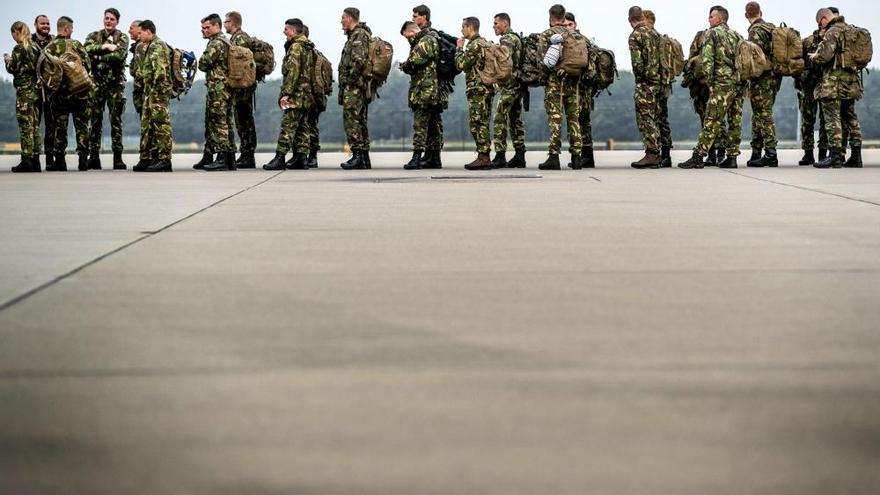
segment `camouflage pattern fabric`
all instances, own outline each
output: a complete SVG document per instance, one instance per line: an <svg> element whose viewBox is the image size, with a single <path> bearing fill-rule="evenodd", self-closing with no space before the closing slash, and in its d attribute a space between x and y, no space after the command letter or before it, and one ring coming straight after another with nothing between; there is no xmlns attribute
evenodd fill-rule
<svg viewBox="0 0 880 495"><path fill-rule="evenodd" d="M548 125L550 133L549 154L561 154L562 130L563 115L566 119L571 153L579 155L582 151L582 138L580 124L581 111L580 88L580 78L562 74L549 70L548 79L545 88L545 107L548 117ZM570 30L565 26L560 25L551 27L540 35L538 45L539 53L545 53L550 45L550 38L556 34L568 34Z"/></svg>
<svg viewBox="0 0 880 495"><path fill-rule="evenodd" d="M825 118L818 101L814 95L815 90L822 78L822 67L815 64L808 58L807 54L815 52L818 48L821 38L820 33L817 29L804 42L805 69L800 76L795 78L795 83L802 120L801 126L802 146L803 150L813 150L815 146L814 130L818 119L819 125L819 137L818 148L828 150L828 141L825 126Z"/></svg>
<svg viewBox="0 0 880 495"><path fill-rule="evenodd" d="M283 80L278 100L285 97L289 98L289 108L284 110L276 149L277 153L286 153L292 150L301 153L308 153L310 149L310 136L307 119L308 113L312 106L312 86L315 63L314 45L303 35L299 35L286 43L287 50L282 66Z"/></svg>
<svg viewBox="0 0 880 495"><path fill-rule="evenodd" d="M52 127L51 150L47 150L57 155L66 153L68 142L68 128L69 118L72 114L76 138L76 149L78 154L87 154L89 149L89 137L91 122L90 114L92 90L79 95L69 95L63 88L49 95L49 114L53 122ZM82 45L78 41L56 36L46 48L45 52L57 57L66 52L69 43L81 58L85 68L90 71L90 60Z"/></svg>
<svg viewBox="0 0 880 495"><path fill-rule="evenodd" d="M752 136L751 145L753 149L777 149L776 129L773 117L773 107L778 92L781 86L781 77L774 75L772 71L768 71L757 79L750 82L749 92L752 111ZM760 19L752 24L749 29L749 40L761 47L768 60L772 59L772 37L771 33L774 26Z"/></svg>
<svg viewBox="0 0 880 495"><path fill-rule="evenodd" d="M250 88L236 89L230 89L232 102L231 108L234 119L235 128L239 137L240 149L242 153L248 152L253 153L256 149L257 143L257 139L254 115L254 98L257 85L256 84ZM231 36L230 41L233 45L245 47L250 49L252 42L251 37L243 31L238 31Z"/></svg>
<svg viewBox="0 0 880 495"><path fill-rule="evenodd" d="M660 71L660 46L661 38L655 30L648 28L643 21L635 27L629 38L629 46L635 80L634 100L637 125L643 137L644 148L647 152L660 153L660 127L658 120L661 114L660 100L665 97L666 89L661 83Z"/></svg>
<svg viewBox="0 0 880 495"><path fill-rule="evenodd" d="M369 63L369 48L371 32L363 22L347 33L347 40L342 53L338 70L339 78L339 102L343 108L343 123L350 148L355 151L369 151L370 145L368 122L368 106L373 97L369 79L365 74L365 70Z"/></svg>
<svg viewBox="0 0 880 495"><path fill-rule="evenodd" d="M410 76L408 103L413 112L413 151L440 151L443 147L443 134L442 111L448 107L448 94L445 88L441 85L437 75L437 66L440 51L438 33L432 30L423 30L409 40L411 47L407 60L399 67L402 71Z"/></svg>
<svg viewBox="0 0 880 495"><path fill-rule="evenodd" d="M458 49L456 53L456 66L464 72L467 86L468 115L469 128L475 142L478 153L489 153L491 149L491 139L489 127L492 103L494 96L494 89L482 83L478 72L484 62L483 57L483 50L478 44L485 39L475 34L463 48Z"/></svg>
<svg viewBox="0 0 880 495"><path fill-rule="evenodd" d="M136 40L131 46L130 51L132 55L130 65L130 74L133 80L132 99L136 112L140 115L142 110L144 87L143 82L139 75L139 67L145 56L146 44Z"/></svg>
<svg viewBox="0 0 880 495"><path fill-rule="evenodd" d="M818 46L814 62L823 68L823 77L814 92L814 97L819 100L825 117L825 127L830 149L843 150L846 130L850 144L854 146L861 146L861 130L859 121L855 111L854 102L863 97L863 85L858 72L841 68L834 62L841 54L843 42L842 37L846 25L844 17L840 16L831 20L824 37Z"/></svg>
<svg viewBox="0 0 880 495"><path fill-rule="evenodd" d="M728 131L727 154L730 158L739 156L740 150L744 89L739 80L735 62L736 47L742 39L740 35L728 27L726 23L722 23L709 31L701 49L699 62L707 78L706 85L710 90L704 118L704 124L694 151L701 156L706 156L713 145L718 145L726 118Z"/></svg>
<svg viewBox="0 0 880 495"><path fill-rule="evenodd" d="M128 55L129 39L128 35L118 30L111 32L101 30L88 34L84 47L91 59L91 74L95 87L91 110L90 151L94 154L100 153L103 127L104 107L108 108L111 133L112 151L118 153L123 151L122 138L123 134L122 119L126 107L125 88L125 63ZM113 51L106 51L101 46L107 43L115 44L117 48Z"/></svg>
<svg viewBox="0 0 880 495"><path fill-rule="evenodd" d="M198 63L198 69L206 73L206 96L205 129L206 141L205 150L214 153L234 152L236 151L229 118L232 102L230 92L226 85L226 80L228 68L228 51L226 38L222 34L217 33L209 39L205 50Z"/></svg>
<svg viewBox="0 0 880 495"><path fill-rule="evenodd" d="M514 77L498 89L498 99L496 103L493 127L495 152L507 152L507 138L509 133L515 151L525 150L524 99L526 88L518 81L518 74L514 70ZM510 29L500 36L499 44L508 48L514 68L519 67L522 54L522 41L519 36Z"/></svg>
<svg viewBox="0 0 880 495"><path fill-rule="evenodd" d="M40 100L38 103L38 125L40 120L45 120L44 145L44 150L48 152L53 149L51 142L54 135L53 124L52 119L44 119L44 117L49 115L48 110L49 101L47 96L40 90ZM38 38L34 32L31 36L32 43L37 46L40 52L44 51L47 46L54 38L50 35L43 39Z"/></svg>
<svg viewBox="0 0 880 495"><path fill-rule="evenodd" d="M39 47L32 43L25 45L18 45L14 47L10 61L5 64L7 72L13 76L13 85L16 90L16 117L18 124L20 136L21 152L23 156L38 156L41 152L40 121L41 89L37 77L36 65L41 52Z"/></svg>
<svg viewBox="0 0 880 495"><path fill-rule="evenodd" d="M170 102L172 89L171 70L170 62L171 50L161 39L155 36L152 41L144 45L143 56L138 66L137 79L142 80L144 91L142 103L141 122L140 159L145 160L170 160L173 146L170 113Z"/></svg>

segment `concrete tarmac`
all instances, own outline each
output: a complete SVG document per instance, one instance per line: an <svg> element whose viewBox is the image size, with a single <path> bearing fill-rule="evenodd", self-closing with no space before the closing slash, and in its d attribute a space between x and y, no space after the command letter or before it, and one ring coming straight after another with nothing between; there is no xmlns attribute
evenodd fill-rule
<svg viewBox="0 0 880 495"><path fill-rule="evenodd" d="M402 171L407 154L375 154L373 171L339 170L340 154L322 154L318 171L207 173L190 170L198 155L175 155L173 174L111 172L12 175L13 156L0 161L0 494L408 495L415 494L877 494L880 480L880 166L880 152L866 152L866 169L822 170L795 166L800 153L788 151L779 169L719 169L634 171L628 165L638 153L601 151L597 170L538 172L542 153L529 153L529 169L471 173L461 170L472 154L448 154L444 171Z"/></svg>

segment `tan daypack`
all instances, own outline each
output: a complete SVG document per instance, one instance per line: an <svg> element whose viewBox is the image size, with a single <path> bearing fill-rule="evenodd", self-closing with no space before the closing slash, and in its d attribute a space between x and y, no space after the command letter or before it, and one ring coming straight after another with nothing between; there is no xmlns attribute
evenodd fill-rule
<svg viewBox="0 0 880 495"><path fill-rule="evenodd" d="M774 74L781 76L790 76L794 77L799 75L805 70L805 63L803 55L803 43L799 32L783 23L771 31L772 40L771 44L772 56L770 61Z"/></svg>
<svg viewBox="0 0 880 495"><path fill-rule="evenodd" d="M770 64L767 60L763 51L760 46L752 42L745 40L740 40L736 48L735 65L741 81L749 81L758 78L771 68Z"/></svg>
<svg viewBox="0 0 880 495"><path fill-rule="evenodd" d="M860 71L866 68L871 63L873 56L873 46L870 32L866 29L851 25L846 25L843 34L843 44L840 56L840 67L851 70Z"/></svg>
<svg viewBox="0 0 880 495"><path fill-rule="evenodd" d="M40 82L47 91L52 92L58 91L61 88L64 76L63 64L59 58L51 55L43 51L38 59L37 66L37 75Z"/></svg>
<svg viewBox="0 0 880 495"><path fill-rule="evenodd" d="M228 68L226 82L227 87L233 89L244 89L253 87L256 83L257 79L256 72L256 65L253 52L248 48L233 44L224 38L221 38L228 48Z"/></svg>
<svg viewBox="0 0 880 495"><path fill-rule="evenodd" d="M559 61L555 68L557 72L563 72L569 76L580 76L589 65L588 41L584 36L574 33L567 32L563 34L563 39Z"/></svg>
<svg viewBox="0 0 880 495"><path fill-rule="evenodd" d="M484 39L482 39L477 42L482 50L482 54L483 60L482 67L478 67L477 72L483 84L490 86L502 84L511 80L513 76L513 66L509 48Z"/></svg>
<svg viewBox="0 0 880 495"><path fill-rule="evenodd" d="M317 98L322 98L332 94L334 81L333 74L333 68L331 63L319 50L314 50L315 56L315 63L313 83L313 95Z"/></svg>
<svg viewBox="0 0 880 495"><path fill-rule="evenodd" d="M662 82L666 85L672 84L675 79L683 72L685 65L685 60L682 46L680 42L673 38L667 35L663 35L660 44L660 61Z"/></svg>
<svg viewBox="0 0 880 495"><path fill-rule="evenodd" d="M373 88L377 88L385 83L391 70L393 55L393 46L389 43L377 37L370 38L369 51L369 63L366 67L365 75L369 77L373 83Z"/></svg>

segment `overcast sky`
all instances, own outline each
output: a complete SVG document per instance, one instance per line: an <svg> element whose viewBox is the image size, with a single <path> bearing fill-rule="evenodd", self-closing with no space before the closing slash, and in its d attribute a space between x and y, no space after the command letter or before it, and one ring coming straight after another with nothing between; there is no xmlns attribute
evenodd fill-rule
<svg viewBox="0 0 880 495"><path fill-rule="evenodd" d="M362 20L368 23L375 34L393 43L395 48L395 58L399 60L406 56L409 44L398 34L402 22L409 19L416 1L387 0L380 2L349 3L338 0L310 1L255 0L224 2L200 0L171 1L167 0L108 0L39 0L31 2L6 2L0 13L6 27L17 19L32 23L37 13L45 13L50 17L53 27L58 16L67 15L75 20L74 38L82 41L88 33L101 28L104 8L114 6L122 12L120 26L125 29L133 19L151 19L156 23L159 36L174 46L201 53L206 45L199 32L200 19L214 11L222 16L231 9L242 12L244 30L274 44L277 58L283 57L283 23L286 18L299 17L310 27L312 40L336 65L345 39L339 24L342 9L352 5L360 8ZM494 14L504 10L511 15L514 29L526 33L539 32L547 27L547 10L551 4L531 2L447 0L428 4L432 9L432 19L436 28L458 35L462 17L477 16L483 22L482 35L495 40L491 25ZM564 4L577 15L580 29L601 46L615 51L620 69L630 69L627 39L631 29L627 21L627 5L614 2L571 2ZM653 9L658 16L657 30L681 40L686 50L695 32L707 26L708 9L720 0L687 2L667 0L653 0L641 7ZM815 11L825 5L810 1L776 0L762 2L765 19L776 24L783 20L805 35L815 29ZM880 5L862 0L833 0L850 22L869 29L880 38ZM745 0L734 4L721 2L731 11L731 27L744 34L748 24L743 15ZM5 27L0 39L0 50L7 54L15 46Z"/></svg>

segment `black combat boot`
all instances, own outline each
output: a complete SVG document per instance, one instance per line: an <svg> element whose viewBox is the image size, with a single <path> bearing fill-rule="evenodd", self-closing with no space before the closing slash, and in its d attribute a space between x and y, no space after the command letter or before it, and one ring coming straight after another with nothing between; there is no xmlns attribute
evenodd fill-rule
<svg viewBox="0 0 880 495"><path fill-rule="evenodd" d="M80 152L78 155L78 171L87 171L90 169L89 164L89 158L88 153L84 152Z"/></svg>
<svg viewBox="0 0 880 495"><path fill-rule="evenodd" d="M236 162L236 167L243 169L255 169L256 167L254 152L253 151L247 152L242 151L239 158Z"/></svg>
<svg viewBox="0 0 880 495"><path fill-rule="evenodd" d="M263 165L262 169L269 171L274 171L285 170L286 167L285 162L286 153L276 152L275 157L268 163Z"/></svg>
<svg viewBox="0 0 880 495"><path fill-rule="evenodd" d="M844 157L842 149L832 149L826 158L813 165L816 168L822 169L833 168L842 168L844 164Z"/></svg>
<svg viewBox="0 0 880 495"><path fill-rule="evenodd" d="M33 165L31 156L21 155L21 159L19 164L11 168L11 173L27 173L40 172L39 163L37 162L36 170Z"/></svg>
<svg viewBox="0 0 880 495"><path fill-rule="evenodd" d="M703 169L705 165L704 164L703 158L700 154L695 151L690 159L684 162L678 164L678 167L684 169Z"/></svg>
<svg viewBox="0 0 880 495"><path fill-rule="evenodd" d="M581 159L582 168L589 169L595 168L594 147L585 147L582 152Z"/></svg>
<svg viewBox="0 0 880 495"><path fill-rule="evenodd" d="M340 163L340 167L346 170L353 170L352 165L359 161L358 157L360 152L357 150L351 150L351 157L346 161L341 164Z"/></svg>
<svg viewBox="0 0 880 495"><path fill-rule="evenodd" d="M748 160L747 165L749 167L754 167L753 163L761 159L763 149L761 148L753 148L751 158Z"/></svg>
<svg viewBox="0 0 880 495"><path fill-rule="evenodd" d="M547 160L539 165L539 170L561 170L561 165L559 159L559 155L550 153L548 156Z"/></svg>
<svg viewBox="0 0 880 495"><path fill-rule="evenodd" d="M45 153L46 161L46 172L51 171L52 168L54 168L54 155L46 149L46 155Z"/></svg>
<svg viewBox="0 0 880 495"><path fill-rule="evenodd" d="M704 166L709 167L713 167L718 165L717 152L717 148L710 148L706 159L704 162Z"/></svg>
<svg viewBox="0 0 880 495"><path fill-rule="evenodd" d="M289 170L308 170L308 167L306 163L306 155L298 152L294 152L292 158L285 163L286 168Z"/></svg>
<svg viewBox="0 0 880 495"><path fill-rule="evenodd" d="M719 165L725 161L725 157L726 151L724 148L718 148L714 151L716 151L716 163Z"/></svg>
<svg viewBox="0 0 880 495"><path fill-rule="evenodd" d="M213 163L204 166L204 171L212 172L227 171L233 171L237 170L235 163L235 152L224 152L222 153L218 153L217 160Z"/></svg>
<svg viewBox="0 0 880 495"><path fill-rule="evenodd" d="M851 155L849 159L843 164L845 168L863 168L861 152L861 146L851 146Z"/></svg>
<svg viewBox="0 0 880 495"><path fill-rule="evenodd" d="M828 153L827 149L819 148L818 154L817 161L821 161L827 158Z"/></svg>
<svg viewBox="0 0 880 495"><path fill-rule="evenodd" d="M526 162L525 155L526 151L525 148L520 150L515 150L514 156L508 163L508 168L526 168Z"/></svg>
<svg viewBox="0 0 880 495"><path fill-rule="evenodd" d="M113 170L127 170L127 165L123 162L122 152L114 152L113 157Z"/></svg>
<svg viewBox="0 0 880 495"><path fill-rule="evenodd" d="M421 168L421 164L423 160L423 152L415 150L410 161L403 166L404 170L417 170Z"/></svg>
<svg viewBox="0 0 880 495"><path fill-rule="evenodd" d="M469 163L464 166L465 170L474 171L492 170L492 164L489 153L478 153L477 158L473 162Z"/></svg>
<svg viewBox="0 0 880 495"><path fill-rule="evenodd" d="M87 164L89 170L102 170L101 162L100 157L100 151L96 152L90 152Z"/></svg>
<svg viewBox="0 0 880 495"><path fill-rule="evenodd" d="M311 169L315 169L318 168L318 162L317 158L318 150L312 149L309 153L306 163L307 167Z"/></svg>
<svg viewBox="0 0 880 495"><path fill-rule="evenodd" d="M132 168L133 172L145 172L148 167L153 164L152 160L146 159L140 159L137 164Z"/></svg>
<svg viewBox="0 0 880 495"><path fill-rule="evenodd" d="M807 150L804 150L804 155L802 159L798 163L799 166L807 166L815 164L816 162L814 155L814 151L811 149Z"/></svg>
<svg viewBox="0 0 880 495"><path fill-rule="evenodd" d="M204 151L202 159L200 161L193 165L193 169L200 170L204 169L205 166L214 163L214 156L212 152Z"/></svg>
<svg viewBox="0 0 880 495"><path fill-rule="evenodd" d="M31 158L32 172L37 173L41 173L42 171L41 163L40 158L40 154L35 154L37 155L32 155Z"/></svg>
<svg viewBox="0 0 880 495"><path fill-rule="evenodd" d="M441 152L440 150L428 150L425 155L424 160L420 162L420 168L425 169L442 169Z"/></svg>
<svg viewBox="0 0 880 495"><path fill-rule="evenodd" d="M632 168L639 169L656 169L660 168L660 164L661 160L660 154L653 150L647 150L645 156L640 160L631 164Z"/></svg>
<svg viewBox="0 0 880 495"><path fill-rule="evenodd" d="M734 156L727 156L725 160L717 165L718 167L724 169L733 169L738 168L737 162L737 158Z"/></svg>
<svg viewBox="0 0 880 495"><path fill-rule="evenodd" d="M492 169L499 169L508 168L508 162L506 158L506 152L497 152L492 162Z"/></svg>
<svg viewBox="0 0 880 495"><path fill-rule="evenodd" d="M364 165L365 170L366 169L372 169L370 154L369 155L369 150L362 150L361 155L361 159Z"/></svg>
<svg viewBox="0 0 880 495"><path fill-rule="evenodd" d="M342 164L342 168L346 170L357 170L366 169L367 166L363 159L363 152L359 150L352 150L352 159Z"/></svg>
<svg viewBox="0 0 880 495"><path fill-rule="evenodd" d="M68 169L66 162L66 153L60 153L56 154L54 162L54 167L52 171L62 171L66 172Z"/></svg>
<svg viewBox="0 0 880 495"><path fill-rule="evenodd" d="M582 170L583 167L582 162L582 158L581 154L577 154L572 152L571 155L571 161L568 165L569 168L573 170Z"/></svg>
<svg viewBox="0 0 880 495"><path fill-rule="evenodd" d="M671 153L671 147L661 147L661 155L660 168L672 168Z"/></svg>
<svg viewBox="0 0 880 495"><path fill-rule="evenodd" d="M763 157L751 163L751 167L778 167L778 158L777 154L776 149L767 148Z"/></svg>
<svg viewBox="0 0 880 495"><path fill-rule="evenodd" d="M163 173L161 172L169 173L173 171L171 160L165 159L163 160L157 160L146 168L143 172L158 173Z"/></svg>

